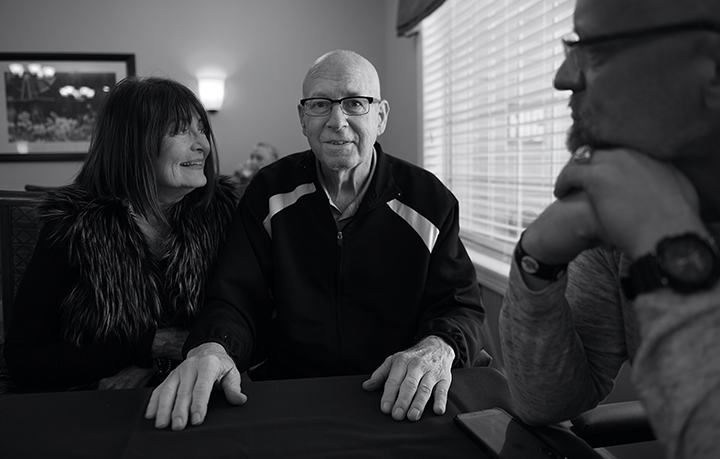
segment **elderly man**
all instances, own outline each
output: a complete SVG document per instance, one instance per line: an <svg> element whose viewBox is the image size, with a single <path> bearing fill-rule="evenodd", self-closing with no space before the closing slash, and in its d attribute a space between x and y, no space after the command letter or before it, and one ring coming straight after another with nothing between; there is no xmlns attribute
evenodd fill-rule
<svg viewBox="0 0 720 459"><path fill-rule="evenodd" d="M555 76L555 88L572 91L570 103L574 122L568 137L568 148L575 153L558 178L555 190L557 199L525 232L517 246L500 322L505 364L519 415L529 423L563 421L593 407L609 393L621 366L628 358L633 365L633 377L660 441L665 443L670 457L716 457L720 448L720 303L720 265L716 243L720 228L720 4L717 0L577 0L574 18L576 36L565 41L566 59Z"/></svg>
<svg viewBox="0 0 720 459"><path fill-rule="evenodd" d="M368 60L350 51L333 51L319 58L306 75L298 113L311 150L288 156L262 169L248 185L199 321L185 344L187 359L152 395L146 414L160 429L170 424L174 430L185 428L189 410L192 425L203 422L212 385L219 381L231 403L242 403L246 400L240 389L240 375L260 353L267 359L249 372L252 379L292 378L356 374L372 374L362 386L367 390L384 389L380 409L395 419L418 420L432 394L434 413L444 414L451 377L451 368L488 364L481 328L484 314L472 264L458 236L458 200L430 173L386 154L376 140L386 127L390 105L381 98L378 74Z"/></svg>

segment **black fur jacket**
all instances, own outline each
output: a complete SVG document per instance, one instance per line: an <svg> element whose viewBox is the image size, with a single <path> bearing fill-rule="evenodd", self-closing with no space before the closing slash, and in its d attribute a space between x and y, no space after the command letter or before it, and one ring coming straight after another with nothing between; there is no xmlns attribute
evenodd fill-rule
<svg viewBox="0 0 720 459"><path fill-rule="evenodd" d="M53 364L49 361L56 348L49 346L54 338L58 346L67 346L88 351L76 360L86 366L90 363L89 353L110 343L117 347L135 347L133 362L118 361L117 366L92 374L93 378L110 374L128 363L137 364L138 355L149 353L149 340L155 329L173 326L188 328L202 304L205 285L209 281L240 195L238 187L232 180L224 177L219 180L213 199L207 208L194 206L188 196L173 207L168 217L170 229L163 246L165 255L161 260L154 256L127 203L117 199L95 198L76 186L71 185L49 192L38 207L41 229L36 252L19 287L4 350L7 366L24 381L37 381L47 369L31 367ZM70 370L75 362L65 362L63 369ZM105 361L108 355L117 356L117 351L106 351ZM65 358L70 354L66 351L56 358ZM14 369L11 360L18 363ZM60 382L49 386L65 385Z"/></svg>
<svg viewBox="0 0 720 459"><path fill-rule="evenodd" d="M67 247L69 261L81 271L80 282L71 289L61 304L65 339L77 343L102 341L108 338L134 339L147 328L174 326L186 328L199 309L205 285L211 274L237 202L237 197L233 187L222 180L208 209L198 208L188 204L186 198L173 207L169 216L170 231L164 243L166 258L159 261L154 259L142 233L125 203L117 200L91 199L80 190L69 188L50 194L38 209L42 224L49 228L48 237L54 245Z"/></svg>

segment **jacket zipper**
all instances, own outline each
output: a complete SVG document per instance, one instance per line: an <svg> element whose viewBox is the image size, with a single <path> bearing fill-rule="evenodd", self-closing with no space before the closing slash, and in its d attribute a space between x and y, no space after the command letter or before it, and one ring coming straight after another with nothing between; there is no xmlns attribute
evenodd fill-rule
<svg viewBox="0 0 720 459"><path fill-rule="evenodd" d="M342 262L343 232L338 230L337 235L338 252L337 265L337 280L335 294L336 333L338 341L340 362L338 362L340 367L344 369L344 364L342 363L344 352L343 348L341 316L341 304L340 295L342 280Z"/></svg>

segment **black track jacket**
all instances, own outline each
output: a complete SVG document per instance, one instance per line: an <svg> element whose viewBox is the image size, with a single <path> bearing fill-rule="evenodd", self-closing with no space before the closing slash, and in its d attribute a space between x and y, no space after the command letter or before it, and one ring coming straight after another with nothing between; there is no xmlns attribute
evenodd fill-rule
<svg viewBox="0 0 720 459"><path fill-rule="evenodd" d="M389 355L407 348L428 335L438 335L454 347L456 358L453 367L488 365L491 359L484 351L482 328L484 314L474 268L459 237L458 202L451 192L430 172L384 153L376 142L377 166L369 188L355 215L341 232L337 228L327 197L317 177L315 156L310 150L285 157L259 171L248 186L241 201L199 319L185 345L185 352L205 342L217 342L223 345L242 372L259 356L268 357L263 378L290 378L372 373Z"/></svg>

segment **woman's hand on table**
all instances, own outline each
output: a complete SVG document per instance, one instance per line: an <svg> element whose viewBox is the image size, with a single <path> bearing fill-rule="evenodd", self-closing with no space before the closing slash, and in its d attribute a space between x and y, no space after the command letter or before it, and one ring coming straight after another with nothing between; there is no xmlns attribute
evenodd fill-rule
<svg viewBox="0 0 720 459"><path fill-rule="evenodd" d="M187 424L189 416L191 425L199 425L204 421L210 396L215 384L220 384L229 403L239 405L246 402L247 396L241 392L241 376L234 363L220 344L214 343L205 343L191 350L184 361L153 391L145 415L147 419L155 419L155 426L161 429L171 425L172 430L183 430Z"/></svg>

